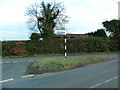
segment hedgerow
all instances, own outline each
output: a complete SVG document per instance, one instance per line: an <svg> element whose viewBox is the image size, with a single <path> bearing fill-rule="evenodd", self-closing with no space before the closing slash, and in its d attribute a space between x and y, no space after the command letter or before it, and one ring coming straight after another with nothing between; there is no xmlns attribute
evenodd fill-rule
<svg viewBox="0 0 120 90"><path fill-rule="evenodd" d="M64 54L64 48L65 42L64 44L64 39L52 39L51 41L47 42L41 40L39 41L15 41L17 42L13 41L3 41L2 44L2 55L5 56L18 56L22 55L20 56L29 55L37 55L54 54ZM68 54L77 53L84 53L101 52L110 52L108 51L116 52L117 50L117 46L115 41L113 40L108 39L110 38L100 38L90 37L88 38L81 38L71 39L67 39L67 52ZM20 45L19 42L22 42Z"/></svg>

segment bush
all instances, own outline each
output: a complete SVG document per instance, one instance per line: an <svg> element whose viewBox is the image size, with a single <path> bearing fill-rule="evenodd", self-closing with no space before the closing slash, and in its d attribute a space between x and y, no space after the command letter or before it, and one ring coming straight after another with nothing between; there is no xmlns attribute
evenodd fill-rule
<svg viewBox="0 0 120 90"><path fill-rule="evenodd" d="M57 40L53 40L49 42L41 41L36 41L38 42L34 41L30 41L25 43L25 47L28 53L28 54L33 55L34 55L38 54L36 55L41 54L60 54L64 53L64 40L59 40L61 39Z"/></svg>
<svg viewBox="0 0 120 90"><path fill-rule="evenodd" d="M64 48L65 42L64 44L64 39L52 39L52 40L48 42L44 41L30 41L32 40L28 41L24 41L24 43L21 45L16 45L17 42L13 42L9 41L5 42L2 42L3 48L2 47L3 52L3 56L9 56L13 55L11 56L18 55L37 55L54 54L64 54ZM110 40L109 38L100 38L90 37L92 38L88 37L90 38L81 38L71 39L67 39L67 52L68 54L77 53L84 53L101 52L110 52L108 51L116 52L117 50L117 46L114 40ZM23 42L23 41L19 41L19 42Z"/></svg>
<svg viewBox="0 0 120 90"><path fill-rule="evenodd" d="M23 42L16 42L15 45L16 46L11 48L11 53L12 51L13 55L18 56L25 56L27 54L25 48L23 44L25 43Z"/></svg>
<svg viewBox="0 0 120 90"><path fill-rule="evenodd" d="M110 46L110 42L114 42L115 41L111 41L107 38L100 38L90 37L92 38L87 38L73 39L68 39L67 42L67 52L70 53L84 53L99 52L104 52L111 51L110 48L110 47L115 49L112 51L116 51L115 47L116 48L117 47Z"/></svg>
<svg viewBox="0 0 120 90"><path fill-rule="evenodd" d="M11 50L11 48L15 47L15 42L5 41L3 42L2 43L2 56L12 56L13 54Z"/></svg>

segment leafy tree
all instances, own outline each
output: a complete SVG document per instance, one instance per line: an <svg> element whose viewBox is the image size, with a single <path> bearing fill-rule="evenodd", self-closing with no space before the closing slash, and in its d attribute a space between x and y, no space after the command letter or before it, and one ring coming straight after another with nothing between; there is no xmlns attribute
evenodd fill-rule
<svg viewBox="0 0 120 90"><path fill-rule="evenodd" d="M106 29L106 31L110 33L110 37L117 38L120 36L120 20L112 19L114 20L106 21L105 21L102 23L103 25Z"/></svg>
<svg viewBox="0 0 120 90"><path fill-rule="evenodd" d="M91 33L85 33L89 36L94 36L94 32L89 32Z"/></svg>
<svg viewBox="0 0 120 90"><path fill-rule="evenodd" d="M97 37L107 37L107 36L104 29L98 29L98 30L94 32L86 33L90 36Z"/></svg>
<svg viewBox="0 0 120 90"><path fill-rule="evenodd" d="M31 40L34 41L38 41L40 37L40 34L34 33L32 33L30 37Z"/></svg>
<svg viewBox="0 0 120 90"><path fill-rule="evenodd" d="M98 29L98 30L94 32L94 36L99 37L107 37L107 36L104 29Z"/></svg>
<svg viewBox="0 0 120 90"><path fill-rule="evenodd" d="M39 4L37 3L33 5L27 9L26 15L29 16L28 23L27 21L28 25L28 28L31 30L35 31L39 31L41 35L41 37L45 40L49 40L51 39L53 34L54 34L54 31L55 27L60 26L62 26L63 22L65 23L68 22L67 18L69 17L65 15L64 16L65 9L63 5L61 4L63 3L53 3L55 4L48 2L49 3L45 3L43 0L43 2Z"/></svg>
<svg viewBox="0 0 120 90"><path fill-rule="evenodd" d="M120 20L114 19L113 20L107 21L106 21L102 23L104 27L105 27L107 32L110 32L110 37L116 41L116 44L118 48L119 53L120 51Z"/></svg>

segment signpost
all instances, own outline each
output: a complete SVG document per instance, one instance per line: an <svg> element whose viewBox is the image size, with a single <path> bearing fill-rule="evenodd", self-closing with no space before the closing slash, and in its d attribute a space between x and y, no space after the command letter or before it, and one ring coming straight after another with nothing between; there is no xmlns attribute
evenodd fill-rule
<svg viewBox="0 0 120 90"><path fill-rule="evenodd" d="M65 40L64 38L65 42L65 58L67 58L67 38L66 40L67 36L66 29L65 30Z"/></svg>
<svg viewBox="0 0 120 90"><path fill-rule="evenodd" d="M118 18L120 21L120 0L118 3Z"/></svg>

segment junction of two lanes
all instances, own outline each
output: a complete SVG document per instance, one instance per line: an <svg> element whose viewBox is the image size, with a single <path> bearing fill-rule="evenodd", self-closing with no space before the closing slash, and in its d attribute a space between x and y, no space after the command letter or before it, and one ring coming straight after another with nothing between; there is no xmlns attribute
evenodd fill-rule
<svg viewBox="0 0 120 90"><path fill-rule="evenodd" d="M108 56L114 58L114 59L109 61L93 64L92 64L82 67L70 70L59 72L42 74L40 75L25 75L24 73L26 68L31 62L42 59L47 57L42 57L16 58L3 59L1 63L2 63L2 81L0 81L1 84L2 82L2 87L5 88L118 88L118 55L116 54L101 54L99 55L81 55L80 57L87 56L85 57L92 56ZM62 58L60 55L58 58ZM51 58L55 58L53 57L48 57ZM78 57L80 56L76 56Z"/></svg>

